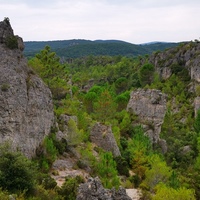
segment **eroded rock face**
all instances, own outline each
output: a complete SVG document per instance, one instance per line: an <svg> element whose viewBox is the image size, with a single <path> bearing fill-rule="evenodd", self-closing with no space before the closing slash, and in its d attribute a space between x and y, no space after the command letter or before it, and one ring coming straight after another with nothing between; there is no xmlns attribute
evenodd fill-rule
<svg viewBox="0 0 200 200"><path fill-rule="evenodd" d="M123 188L119 188L118 192L114 189L108 190L110 189L105 189L102 185L98 177L96 178L90 178L87 183L82 184L79 186L78 193L76 200L114 200L131 200L131 198L126 194L126 190Z"/></svg>
<svg viewBox="0 0 200 200"><path fill-rule="evenodd" d="M5 38L7 35L12 36L13 32L11 26L5 22L0 22L0 76L0 143L7 141L11 142L12 147L20 150L28 157L34 156L36 149L43 140L45 136L49 134L54 121L53 105L51 92L38 76L35 75L32 70L28 68L27 61L22 55L23 41L18 37L19 41L17 49L9 49L4 43Z"/></svg>
<svg viewBox="0 0 200 200"><path fill-rule="evenodd" d="M8 18L6 19L5 17L4 21L0 22L0 43L5 43L7 38L10 37L14 36L13 30L11 26Z"/></svg>
<svg viewBox="0 0 200 200"><path fill-rule="evenodd" d="M197 115L198 111L200 108L200 97L199 96L195 98L194 100L194 104L195 118Z"/></svg>
<svg viewBox="0 0 200 200"><path fill-rule="evenodd" d="M161 78L165 80L169 78L172 74L172 70L173 66L180 66L184 69L187 69L190 76L192 80L194 80L198 83L200 83L200 64L199 66L200 60L200 54L199 56L200 48L200 42L191 42L183 44L180 46L166 50L166 51L153 54L149 57L149 62L153 64L155 67L156 71L160 76Z"/></svg>
<svg viewBox="0 0 200 200"><path fill-rule="evenodd" d="M111 151L112 152L114 156L120 156L121 154L119 150L119 148L117 144L113 134L112 131L111 126L107 126L100 123L96 123L92 128L90 133L90 137L91 141L97 145L98 146L107 151Z"/></svg>
<svg viewBox="0 0 200 200"><path fill-rule="evenodd" d="M159 90L151 89L143 90L145 89L139 89L131 93L129 102L127 106L127 110L132 113L135 113L138 117L139 119L141 124L143 124L146 132L152 141L153 142L157 142L160 140L159 135L161 130L161 126L164 120L164 117L166 112L166 108L167 96L160 91Z"/></svg>
<svg viewBox="0 0 200 200"><path fill-rule="evenodd" d="M196 57L195 58L192 63L188 61L189 64L187 64L191 66L190 69L191 79L195 80L197 83L200 83L200 55L199 55Z"/></svg>

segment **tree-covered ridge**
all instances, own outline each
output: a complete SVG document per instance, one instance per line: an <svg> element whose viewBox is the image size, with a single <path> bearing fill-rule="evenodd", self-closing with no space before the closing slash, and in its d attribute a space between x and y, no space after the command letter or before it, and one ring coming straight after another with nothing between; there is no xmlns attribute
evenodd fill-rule
<svg viewBox="0 0 200 200"><path fill-rule="evenodd" d="M79 40L81 39L75 40L76 39L72 40L51 41L41 42L25 42L25 48L24 52L26 56L31 57L32 57L42 49L46 46L51 46L52 51L56 52L57 56L63 57L67 59L72 58L78 58L87 56L91 55L96 56L101 56L105 55L110 56L115 56L119 55L126 56L136 56L140 55L151 54L152 52L160 50L161 51L168 48L173 47L178 45L178 43L163 43L159 42L151 44L137 45L122 41L116 40L97 40L93 41L89 40Z"/></svg>

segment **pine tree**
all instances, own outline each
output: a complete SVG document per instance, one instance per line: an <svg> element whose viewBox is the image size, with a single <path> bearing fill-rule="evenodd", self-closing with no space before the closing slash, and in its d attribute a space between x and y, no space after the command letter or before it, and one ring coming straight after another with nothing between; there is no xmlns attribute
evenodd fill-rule
<svg viewBox="0 0 200 200"><path fill-rule="evenodd" d="M116 162L114 160L111 152L105 152L107 153L102 153L100 157L100 162L99 162L97 167L98 175L99 175L102 182L105 188L111 188L113 187L118 188L120 184L119 177L117 176L118 172L117 174Z"/></svg>

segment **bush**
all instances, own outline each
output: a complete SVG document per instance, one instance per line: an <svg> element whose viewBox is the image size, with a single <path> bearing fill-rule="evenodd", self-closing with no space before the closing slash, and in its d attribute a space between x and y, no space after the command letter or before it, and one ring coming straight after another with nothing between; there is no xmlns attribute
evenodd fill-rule
<svg viewBox="0 0 200 200"><path fill-rule="evenodd" d="M48 174L42 173L38 173L37 176L37 184L42 186L45 190L55 189L57 185L57 184L54 178L53 178Z"/></svg>
<svg viewBox="0 0 200 200"><path fill-rule="evenodd" d="M77 195L77 192L79 184L84 182L83 178L79 176L74 177L76 178L67 177L65 182L61 188L59 192L60 195L64 197L65 200L75 200Z"/></svg>
<svg viewBox="0 0 200 200"><path fill-rule="evenodd" d="M115 161L117 165L117 169L120 175L124 175L128 177L129 175L129 170L127 161L125 160L126 159L120 156L119 156L115 158Z"/></svg>
<svg viewBox="0 0 200 200"><path fill-rule="evenodd" d="M165 186L167 185L161 184L157 186L156 190L157 190L155 195L154 195L152 199L155 200L159 200L163 199L172 200L176 199L177 200L196 200L195 195L193 190L184 188L180 188L176 190L172 188Z"/></svg>
<svg viewBox="0 0 200 200"><path fill-rule="evenodd" d="M5 43L8 48L13 49L17 49L18 48L18 44L17 37L15 36L11 36L6 38L6 43Z"/></svg>
<svg viewBox="0 0 200 200"><path fill-rule="evenodd" d="M9 148L8 146L1 146L0 149L0 187L4 190L8 190L9 192L13 192L13 193L22 191L31 192L34 187L34 181L35 169L33 163L25 157L18 152L12 152Z"/></svg>
<svg viewBox="0 0 200 200"><path fill-rule="evenodd" d="M56 148L52 137L50 136L49 136L45 138L42 145L37 149L37 157L36 159L38 160L40 168L43 172L48 172L51 166L57 157L58 152L57 148Z"/></svg>
<svg viewBox="0 0 200 200"><path fill-rule="evenodd" d="M64 199L60 196L58 194L55 190L46 190L42 187L44 186L39 185L39 187L38 185L35 191L34 197L27 199L30 200L62 200Z"/></svg>
<svg viewBox="0 0 200 200"><path fill-rule="evenodd" d="M4 92L8 91L8 90L10 87L10 85L8 84L2 84L1 86L1 90Z"/></svg>

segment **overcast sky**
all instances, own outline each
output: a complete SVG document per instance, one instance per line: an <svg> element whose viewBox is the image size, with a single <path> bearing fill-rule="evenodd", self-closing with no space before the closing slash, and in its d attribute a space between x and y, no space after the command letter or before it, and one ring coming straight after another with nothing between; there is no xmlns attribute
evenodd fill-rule
<svg viewBox="0 0 200 200"><path fill-rule="evenodd" d="M12 26L15 34L21 36L24 41L40 41L57 40L80 39L87 39L91 40L102 39L116 39L125 41L136 44L157 41L177 42L184 41L189 41L200 38L200 0L0 0L0 10L1 22L5 17L9 17Z"/></svg>

